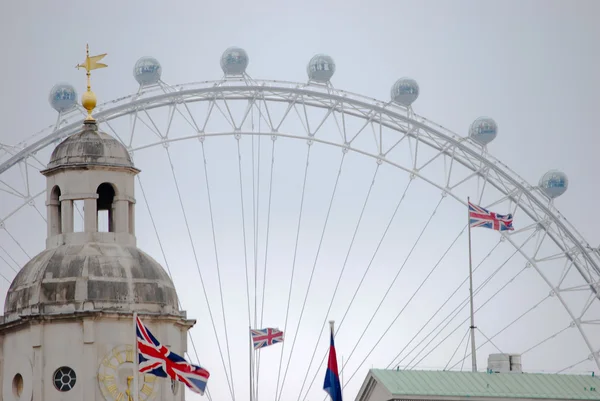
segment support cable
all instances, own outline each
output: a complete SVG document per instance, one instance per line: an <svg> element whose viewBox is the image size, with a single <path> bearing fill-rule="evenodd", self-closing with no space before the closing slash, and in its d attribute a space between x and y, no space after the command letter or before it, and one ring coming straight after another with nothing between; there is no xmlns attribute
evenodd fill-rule
<svg viewBox="0 0 600 401"><path fill-rule="evenodd" d="M213 245L217 270L217 276L219 284L219 289L223 322L229 369L231 377L231 394L234 401L235 401L235 390L231 360L231 355L229 347L228 332L226 322L222 285L219 263L214 220L214 216L212 208L212 199L210 191L207 168L207 164L204 141L202 141L201 144L203 158L205 179L210 216L213 241ZM196 258L197 270L200 271L198 262ZM216 329L214 328L216 335ZM187 218L186 223L187 225Z"/></svg>
<svg viewBox="0 0 600 401"><path fill-rule="evenodd" d="M260 205L260 176L261 154L261 141L262 137L260 134L258 137L256 170L256 191L254 187L254 159L253 162L253 192L256 196L256 204L253 206L255 211L253 216L254 224L254 299L254 325L257 326L258 313L257 309L258 305L258 259L259 227ZM259 123L258 132L261 132L260 121L260 117L258 123ZM253 160L254 158L254 149L253 151ZM254 201L254 195L253 197L253 203ZM252 136L253 140L254 136Z"/></svg>
<svg viewBox="0 0 600 401"><path fill-rule="evenodd" d="M254 265L254 320L253 325L256 330L258 321L258 248L259 225L260 193L260 168L261 154L260 149L261 139L261 135L258 135L258 154L256 178L255 179L254 142L254 135L252 135L252 164L253 220L253 239L254 245L253 249ZM260 362L260 352L253 361L253 373L256 373L256 377L251 378L255 381L254 388L254 399L258 401L258 366ZM255 129L254 120L254 102L250 103L251 123L251 129L253 133ZM260 113L259 111L258 126L258 132L261 133L260 120ZM257 182L255 188L255 181Z"/></svg>
<svg viewBox="0 0 600 401"><path fill-rule="evenodd" d="M289 357L284 374L279 395L279 400L281 397L287 374L292 357L295 345L306 304L316 268L326 231L329 219L337 190L345 159L346 153L343 151L340 162L333 190L331 195L329 204L318 246L311 272L301 309L293 339ZM298 392L298 397L301 395Z"/></svg>
<svg viewBox="0 0 600 401"><path fill-rule="evenodd" d="M296 263L298 245L301 225L303 208L304 204L306 185L310 158L311 142L308 145L304 175L299 214L296 235L295 245L293 258L291 275L289 288L284 327L284 333L286 332L289 315L291 296L293 285L293 281ZM284 340L282 344L276 385L275 398L277 401L278 397L283 353L286 344Z"/></svg>
<svg viewBox="0 0 600 401"><path fill-rule="evenodd" d="M179 188L177 179L169 150L165 149L168 157L171 170L179 201L191 246L202 287L213 329L219 350L231 396L234 401L235 401L235 398L233 386L233 377L229 378L229 374L226 367L215 323L207 294L196 251L184 206ZM202 147L204 159L204 166L207 188L208 190L208 179L206 169L206 159L204 153L204 146L202 142ZM210 193L208 194L211 219L212 223L212 208L210 208ZM229 354L228 342L227 344L228 358ZM215 246L215 253L216 251L216 240L214 240ZM213 239L214 237L214 223L213 225ZM227 333L227 329L225 324L225 333ZM218 257L217 260L217 272L218 270Z"/></svg>
<svg viewBox="0 0 600 401"><path fill-rule="evenodd" d="M39 209L35 204L32 204L32 206L36 211L41 218L43 219L46 224L47 224L47 220L43 215Z"/></svg>
<svg viewBox="0 0 600 401"><path fill-rule="evenodd" d="M73 202L74 207L75 209L78 213L82 221L84 220L84 216L77 203L75 202Z"/></svg>
<svg viewBox="0 0 600 401"><path fill-rule="evenodd" d="M455 350L449 359L443 370L444 371L446 371L448 367L449 364L451 363L455 356L458 351L458 350L469 334L470 333L470 329L469 327L464 335L461 340L458 344ZM467 351L465 349L465 356ZM468 346L468 342L467 340L467 344Z"/></svg>
<svg viewBox="0 0 600 401"><path fill-rule="evenodd" d="M522 273L526 270L526 266L517 273L503 286L497 291L485 302L475 310L475 313L482 309L488 303L497 295L511 283ZM443 343L457 330L465 323L471 318L468 317L460 323L457 327L442 340L425 355L412 367L414 368L421 362ZM461 309L461 312L467 304L466 302ZM457 317L458 313L452 318L452 320ZM411 362L415 360L416 356ZM439 334L443 331L441 331L437 334ZM423 349L421 352L425 350Z"/></svg>
<svg viewBox="0 0 600 401"><path fill-rule="evenodd" d="M582 360L571 365L556 372L556 374L558 374L562 373L567 370L572 369L572 368L581 364L589 360L590 360L591 355L590 357L587 357ZM593 360L593 357L592 358Z"/></svg>
<svg viewBox="0 0 600 401"><path fill-rule="evenodd" d="M464 367L464 363L467 358L467 354L468 350L470 344L468 340L465 345L465 347L463 359L461 365L460 371L462 372ZM469 331L470 333L470 329L469 327Z"/></svg>
<svg viewBox="0 0 600 401"><path fill-rule="evenodd" d="M159 246L168 274L172 281L174 281L171 269L166 256L163 245L156 226L154 218L152 213L139 175L137 175L138 182L140 186L141 191L144 202L148 211L152 226L156 236ZM187 334L192 346L198 365L202 366L195 343L190 331L188 331ZM209 401L213 401L209 391L207 386L206 391ZM182 304L180 299L178 297L178 303L180 310L183 310Z"/></svg>
<svg viewBox="0 0 600 401"><path fill-rule="evenodd" d="M571 324L570 324L565 327L559 331L544 339L526 350L521 353L521 355L523 355L543 344L548 341L563 333L563 332L572 327Z"/></svg>
<svg viewBox="0 0 600 401"><path fill-rule="evenodd" d="M499 353L503 353L503 352L492 340L493 336L492 338L487 337L479 328L476 328L483 337L487 340L485 344L489 342Z"/></svg>
<svg viewBox="0 0 600 401"><path fill-rule="evenodd" d="M341 320L336 330L336 334L338 332L361 287L384 240L392 224L413 180L411 179L407 184L400 199L397 204L393 213L389 220L387 225L381 237L375 250L365 271ZM321 333L317 339L317 343L313 349L313 353L299 394L301 394L302 390L303 389L315 356L319 339L327 322L328 316L331 309L344 272L345 268L353 243L352 241L347 254L346 259L338 277L336 285L326 313L322 325ZM318 369L314 375L303 398L304 401L313 385L318 373ZM322 366L327 356L328 350L326 350L321 361L317 366ZM374 183L375 175L374 176L371 185ZM356 235L357 225L354 236Z"/></svg>
<svg viewBox="0 0 600 401"><path fill-rule="evenodd" d="M270 229L272 195L273 185L273 174L275 159L275 136L272 139L271 161L269 187L269 194L267 212L267 224L265 240L265 247L264 266L263 275L262 296L261 303L260 322L261 328L263 324L264 312L265 296L267 273L268 250ZM257 383L256 390L256 398L258 401L258 384L260 369L260 353L258 353L256 373L257 371L256 379Z"/></svg>
<svg viewBox="0 0 600 401"><path fill-rule="evenodd" d="M367 330L377 314L390 292L413 252L416 248L419 242L426 230L436 213L444 198L443 195L438 202L434 210L430 215L426 223L417 238L409 252L405 258L394 278L391 282L376 309L371 315L371 317L360 336L345 363L346 365L350 359L364 336ZM345 370L343 365L341 371ZM382 339L380 339L377 343Z"/></svg>
<svg viewBox="0 0 600 401"><path fill-rule="evenodd" d="M410 361L407 366L410 366L427 348L444 330L447 327L453 322L468 304L469 298L466 298L463 302L456 307L446 318L446 319L450 318L444 325L414 357ZM442 344L465 323L470 319L467 317L451 332L445 337L414 365L411 369L415 367L425 358L429 355ZM519 275L526 269L523 268L499 290L495 293L475 311L475 313L490 301ZM474 293L474 296L478 295L483 288L498 271L497 269L485 282L478 287ZM435 331L435 329L428 334L428 336ZM416 347L410 352L412 353L416 348Z"/></svg>
<svg viewBox="0 0 600 401"><path fill-rule="evenodd" d="M248 322L248 326L252 326L251 309L250 302L249 275L248 268L247 245L245 219L244 196L243 190L242 167L241 161L240 142L240 137L236 135L239 177L240 195L241 214L242 222L243 242L244 252L245 274L246 284L247 302Z"/></svg>
<svg viewBox="0 0 600 401"><path fill-rule="evenodd" d="M460 303L435 327L414 347L399 361L399 365L411 354L418 349L420 345L438 329L441 324L448 320L446 323L413 358L407 366L411 364L443 331L458 315L466 306L469 301L469 297L467 297ZM519 249L516 249L487 279L475 289L474 296L476 296L514 256L518 253ZM533 233L523 244L523 247L534 235ZM478 267L482 264L480 263Z"/></svg>
<svg viewBox="0 0 600 401"><path fill-rule="evenodd" d="M478 346L477 349L478 350L481 348L493 339L509 328L518 321L535 309L541 304L552 296L547 295L530 308L524 312L495 334L489 338L486 337L487 341ZM451 369L458 364L457 362ZM471 354L467 355L468 358Z"/></svg>
<svg viewBox="0 0 600 401"><path fill-rule="evenodd" d="M464 233L468 225L465 225L459 234L458 234L439 259L408 300L392 321L361 362L344 385L345 386L349 383L375 349L399 318L431 276L437 269L446 256ZM437 209L436 207L429 221L430 221ZM352 354L352 352L346 361L347 364ZM358 345L359 340L353 350L354 351ZM442 198L438 204L439 206L443 198ZM368 325L363 333L367 331ZM423 230L424 233L426 227ZM344 366L342 368L343 371Z"/></svg>
<svg viewBox="0 0 600 401"><path fill-rule="evenodd" d="M19 268L19 264L5 248L0 244L0 248L17 267L18 268ZM0 258L10 267L13 272L18 273L18 270L16 269L10 264L8 262L5 258L0 255Z"/></svg>
<svg viewBox="0 0 600 401"><path fill-rule="evenodd" d="M259 237L260 197L260 185L261 145L262 135L258 135L257 163L257 176L256 180L257 184L256 201L255 234L254 257L254 268L255 272L254 277L255 290L254 321L255 326L257 325L258 313L257 306L258 308L258 259ZM258 132L261 132L260 103L259 104ZM258 376L257 374L255 390L256 395L255 399L258 400ZM260 352L256 361L255 360L255 365L260 362ZM264 287L263 292L264 294Z"/></svg>
<svg viewBox="0 0 600 401"><path fill-rule="evenodd" d="M245 273L246 287L248 322L248 327L252 327L252 320L250 294L250 285L248 260L245 216L244 197L242 171L242 158L240 150L240 135L236 134L235 136L237 147L240 194L241 217L242 223L243 242ZM250 388L250 393L252 397L253 380L252 373L253 368L252 366L253 360L252 353L249 355L250 373L249 371ZM252 187L253 191L252 195L253 199L252 201L253 205L253 232L255 223L254 202L254 164L252 164L252 180L253 178ZM253 135L252 137L252 163L254 162ZM248 340L251 341L250 334L249 332Z"/></svg>
<svg viewBox="0 0 600 401"><path fill-rule="evenodd" d="M30 261L32 259L30 255L28 253L23 247L10 232L5 226L4 229L4 230L9 236L17 245L21 250L27 257Z"/></svg>
<svg viewBox="0 0 600 401"><path fill-rule="evenodd" d="M437 315L449 302L460 289L466 282L469 277L467 276L446 299L442 304L431 316L428 320L403 348L393 359L387 366L386 369L390 369L390 368L394 363L406 349L418 336L429 324ZM502 241L498 241L496 244L474 269L473 272L476 272L477 270L494 251L500 244ZM431 334L429 334L424 338L426 338ZM441 322L445 321L445 319Z"/></svg>
<svg viewBox="0 0 600 401"><path fill-rule="evenodd" d="M411 354L438 329L440 325L446 322L444 325L429 341L411 360L406 366L410 366L419 355L426 350L429 345L439 336L448 325L454 321L460 313L468 304L469 298L467 297L458 305L434 328L408 353L398 362L401 363ZM475 297L499 270L498 268L490 277L475 290L474 295ZM468 318L461 323L462 324L470 318ZM448 335L442 342L449 337ZM437 348L441 343L436 346ZM459 328L458 326L455 331Z"/></svg>
<svg viewBox="0 0 600 401"><path fill-rule="evenodd" d="M12 280L9 280L4 274L0 273L0 277L1 277L10 285L12 284ZM6 263L6 260L0 256L0 260L1 258L12 270L12 266L8 265L8 263Z"/></svg>
<svg viewBox="0 0 600 401"><path fill-rule="evenodd" d="M348 361L352 356L373 320L376 315L384 302L396 281L416 247L436 213L443 200L446 196L442 195L435 208L429 217L426 223L417 238L409 252L405 258L396 275L388 287L385 293L376 309L372 314L370 319L358 340L357 341L348 358L345 362L340 371L340 373L343 372L344 368ZM348 379L344 385L346 385L358 370L358 368L353 374L349 380ZM381 337L378 341L378 343L381 341Z"/></svg>

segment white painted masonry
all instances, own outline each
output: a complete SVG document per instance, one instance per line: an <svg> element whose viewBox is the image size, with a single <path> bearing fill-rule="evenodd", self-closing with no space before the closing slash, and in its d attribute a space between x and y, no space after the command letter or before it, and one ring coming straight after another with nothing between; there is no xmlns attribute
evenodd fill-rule
<svg viewBox="0 0 600 401"><path fill-rule="evenodd" d="M47 210L48 222L46 248L23 267L12 283L6 298L4 316L0 317L0 373L1 401L127 401L127 377L132 376L134 335L133 312L137 313L158 339L176 353L184 356L187 346L187 333L196 321L186 319L185 311L180 311L176 292L172 282L160 264L136 247L134 224L135 201L133 177L140 172L134 166L125 147L112 137L99 131L96 123L86 122L81 131L64 140L54 151L47 169L42 172L47 178ZM184 401L182 384L173 386L170 380L139 375L139 401ZM84 232L73 232L73 203L76 199L84 202ZM110 232L98 232L98 208L108 211Z"/></svg>

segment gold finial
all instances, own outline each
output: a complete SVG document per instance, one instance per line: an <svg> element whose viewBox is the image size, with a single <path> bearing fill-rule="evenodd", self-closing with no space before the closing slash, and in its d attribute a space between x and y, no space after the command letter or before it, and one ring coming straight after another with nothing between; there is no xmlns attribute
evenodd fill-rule
<svg viewBox="0 0 600 401"><path fill-rule="evenodd" d="M92 111L96 105L96 96L91 90L91 82L90 78L92 70L107 67L107 64L97 62L106 57L106 53L100 55L89 57L89 47L90 46L86 45L86 58L83 64L77 64L76 68L82 68L86 69L87 81L87 90L82 96L82 106L88 111L88 115L84 121L96 121L92 116Z"/></svg>

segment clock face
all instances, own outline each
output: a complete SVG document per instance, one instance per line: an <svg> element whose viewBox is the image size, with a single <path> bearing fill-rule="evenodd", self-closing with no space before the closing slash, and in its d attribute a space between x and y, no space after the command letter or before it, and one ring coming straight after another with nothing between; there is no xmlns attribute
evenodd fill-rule
<svg viewBox="0 0 600 401"><path fill-rule="evenodd" d="M121 345L114 348L108 353L104 357L99 366L98 373L98 380L101 391L106 401L126 401L133 400L133 380L135 351L133 346L129 345ZM149 401L153 399L156 393L156 376L138 373L138 397L139 401Z"/></svg>

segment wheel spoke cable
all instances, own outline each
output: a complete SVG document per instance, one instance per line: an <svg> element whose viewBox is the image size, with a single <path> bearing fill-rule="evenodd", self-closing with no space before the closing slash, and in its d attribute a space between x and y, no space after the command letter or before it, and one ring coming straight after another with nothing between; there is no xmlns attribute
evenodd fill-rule
<svg viewBox="0 0 600 401"><path fill-rule="evenodd" d="M216 330L216 325L213 316L200 267L197 254L191 233L187 216L179 188L178 182L171 156L169 150L165 148L168 158L178 198L184 219L185 224L194 257L197 270L200 280L212 325L215 336L220 353L227 381L232 399L235 400L232 383L233 377L230 382L229 374L226 367L220 343L218 334ZM206 158L205 160L205 173L206 175ZM212 218L212 211L211 216Z"/></svg>
<svg viewBox="0 0 600 401"><path fill-rule="evenodd" d="M374 312L371 315L371 317L360 336L350 354L348 358L342 367L341 371L343 371L345 366L348 362L348 361L352 356L365 334L390 292L394 285L420 241L426 230L436 213L444 198L443 195L438 202L434 210L430 215L428 219L404 260L397 272L394 278L391 282L378 305Z"/></svg>
<svg viewBox="0 0 600 401"><path fill-rule="evenodd" d="M316 253L309 280L302 305L291 346L290 353L286 366L282 381L279 396L279 400L281 398L289 367L292 357L301 322L312 283L318 260L322 246L334 201L343 167L345 159L346 153L342 151L342 156L340 162L333 190L332 191L328 208ZM298 397L301 395L298 392Z"/></svg>
<svg viewBox="0 0 600 401"><path fill-rule="evenodd" d="M521 351L521 356L529 352L548 341L556 337L561 334L568 329L573 327L570 322L570 324L565 327L557 332L539 342L522 352Z"/></svg>
<svg viewBox="0 0 600 401"><path fill-rule="evenodd" d="M168 274L172 281L174 281L171 269L164 250L163 244L157 229L153 214L151 209L143 186L139 175L135 176L138 180L144 202L150 218L152 226L158 242L160 251L162 255L165 265ZM187 334L190 340L194 354L198 365L202 366L195 343L190 331L188 329ZM209 391L208 385L206 389L207 398L212 401L212 398ZM183 311L183 307L180 299L178 297L177 302L178 300L179 309Z"/></svg>
<svg viewBox="0 0 600 401"><path fill-rule="evenodd" d="M273 178L273 174L275 159L275 137L272 138L271 161L269 187L269 192L267 212L267 223L265 239L265 249L263 277L260 316L260 325L263 326L264 309L265 301L265 293L267 276L269 235L270 233L271 206L272 202ZM256 387L256 399L258 399L258 391L259 387L258 385L260 369L260 351L257 358L256 377L257 386Z"/></svg>
<svg viewBox="0 0 600 401"><path fill-rule="evenodd" d="M465 226L448 247L436 263L411 296L386 329L372 347L368 353L354 371L344 385L344 387L348 384L360 369L368 358L383 339L405 310L410 304L411 302L432 275L437 269L450 251L464 233L466 231L467 225ZM346 365L350 359L350 356L346 361ZM355 348L358 346L358 341ZM344 366L342 368L343 371Z"/></svg>
<svg viewBox="0 0 600 401"><path fill-rule="evenodd" d="M397 204L393 213L389 220L387 225L370 260L364 273L342 318L340 323L336 329L336 333L338 332L362 285L371 266L389 230L405 197L412 182L412 178L407 184L400 199ZM322 324L321 332L317 340L317 344L313 348L313 352L305 378L301 389L304 388L304 383L305 383L317 349L317 345L327 321L328 316L331 309L344 272L345 268L353 244L353 240L346 255L346 259L338 277L338 278L335 288ZM313 385L318 373L318 368L315 372L306 392L303 398L304 401ZM328 352L326 349L321 361L316 367L322 367ZM372 186L374 183L374 179L371 184ZM355 235L356 233L357 227L355 230Z"/></svg>
<svg viewBox="0 0 600 401"><path fill-rule="evenodd" d="M448 365L451 363L459 349L462 344L470 333L470 329L467 329L464 336L463 336L461 340L458 344L446 365L445 366L443 370L447 370ZM465 349L465 356L467 351ZM467 340L467 344L468 346L468 342Z"/></svg>
<svg viewBox="0 0 600 401"><path fill-rule="evenodd" d="M386 367L386 369L390 369L394 364L395 360L399 358L406 349L419 335L431 322L437 315L450 301L454 296L467 281L469 277L467 276L446 299L438 309L432 314L428 320L411 339ZM483 259L479 263L474 269L474 274L477 270L497 248L500 245L501 241L498 241L495 245ZM445 321L445 319L441 322Z"/></svg>
<svg viewBox="0 0 600 401"><path fill-rule="evenodd" d="M310 159L311 143L307 144L307 152L303 183L297 227L291 275L289 288L284 327L284 334L287 330L287 327L289 315L289 311L296 263L297 253L303 210L308 172ZM279 387L283 354L285 347L285 340L282 344L279 364L275 394L275 399L278 400Z"/></svg>
<svg viewBox="0 0 600 401"><path fill-rule="evenodd" d="M429 341L413 358L406 366L408 368L410 365L443 331L458 315L467 305L469 301L469 297L467 295L462 302L457 305L453 311L452 311L438 324L414 347L399 361L398 365L400 365L405 359L419 348L422 343L426 341L429 337L439 329L440 330ZM518 253L519 249L516 249L487 279L475 289L474 296L476 296L514 256ZM535 233L526 239L522 246L526 244L534 237ZM444 326L440 329L439 326L448 320ZM521 270L517 275L521 273Z"/></svg>
<svg viewBox="0 0 600 401"><path fill-rule="evenodd" d="M205 180L209 210L211 225L216 266L217 276L219 284L219 290L225 338L231 383L231 394L234 401L235 401L235 391L232 367L231 362L231 355L229 347L228 333L226 321L226 316L225 312L221 277L220 270L216 237L214 220L214 216L212 208L212 199L210 189L204 140L201 145L203 159ZM198 272L200 272L199 263L196 261Z"/></svg>
<svg viewBox="0 0 600 401"><path fill-rule="evenodd" d="M247 246L245 218L244 195L243 189L242 166L242 158L240 150L240 137L236 135L238 166L239 176L240 198L241 214L242 226L243 240L244 256L245 270L246 288L247 302L248 324L249 327L252 326L251 310L250 301L250 289L248 265Z"/></svg>
<svg viewBox="0 0 600 401"><path fill-rule="evenodd" d="M526 266L518 272L485 302L474 311L475 314L484 307L509 285L519 276L526 270ZM426 354L417 362L413 366L411 369L416 367L420 363L436 349L442 344L464 324L470 319L467 317L453 330L442 340ZM461 309L449 322L453 321L464 308L468 304L466 303ZM442 331L438 332L439 335ZM422 351L420 352L424 351L425 347ZM416 359L416 357L412 360Z"/></svg>
<svg viewBox="0 0 600 401"><path fill-rule="evenodd" d="M587 357L571 365L556 372L556 374L558 374L563 373L563 372L573 368L591 359L589 358L591 357Z"/></svg>
<svg viewBox="0 0 600 401"><path fill-rule="evenodd" d="M478 346L475 350L478 350L484 346L489 343L496 337L503 332L509 328L514 324L520 320L535 309L545 301L552 297L550 295L546 295L542 299L520 315L504 327L490 338L485 337L487 340ZM459 363L463 361L459 361L449 369L453 368ZM473 353L468 353L467 358L472 354Z"/></svg>

